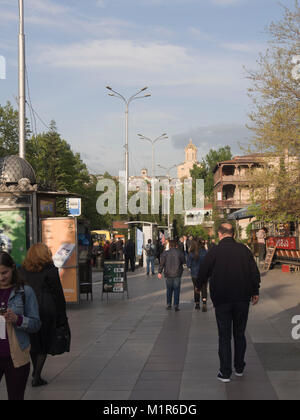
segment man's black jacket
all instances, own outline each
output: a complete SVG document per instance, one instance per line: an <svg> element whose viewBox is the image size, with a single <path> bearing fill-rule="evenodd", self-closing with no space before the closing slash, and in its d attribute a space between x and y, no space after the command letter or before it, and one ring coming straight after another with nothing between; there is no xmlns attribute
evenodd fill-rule
<svg viewBox="0 0 300 420"><path fill-rule="evenodd" d="M197 288L201 289L201 285L205 283L210 277L210 296L215 307L224 303L229 303L243 301L250 301L252 296L259 295L260 281L260 274L255 261L251 252L247 247L242 244L238 243L231 237L226 237L220 241L219 245L212 248L206 256L200 268L197 280Z"/></svg>
<svg viewBox="0 0 300 420"><path fill-rule="evenodd" d="M180 277L182 276L183 268L183 264L185 264L185 257L183 252L179 249L175 248L171 248L171 249L162 253L160 260L160 264L158 272L161 273L164 269L164 274L166 278L173 278Z"/></svg>

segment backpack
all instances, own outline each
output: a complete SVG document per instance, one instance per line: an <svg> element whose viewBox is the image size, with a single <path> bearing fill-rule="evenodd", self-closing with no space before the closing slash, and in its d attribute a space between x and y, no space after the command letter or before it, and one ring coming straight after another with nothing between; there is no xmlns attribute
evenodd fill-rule
<svg viewBox="0 0 300 420"><path fill-rule="evenodd" d="M147 244L145 248L146 250L146 255L149 257L155 256L155 249L154 245L150 244Z"/></svg>

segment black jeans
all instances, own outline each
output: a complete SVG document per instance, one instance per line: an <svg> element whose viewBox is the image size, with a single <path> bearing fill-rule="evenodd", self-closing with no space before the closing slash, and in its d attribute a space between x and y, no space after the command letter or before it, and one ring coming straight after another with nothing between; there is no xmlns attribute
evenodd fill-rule
<svg viewBox="0 0 300 420"><path fill-rule="evenodd" d="M229 303L220 305L215 308L216 317L218 326L219 336L219 347L220 371L224 377L230 377L232 373L232 356L231 345L232 333L234 340L234 366L236 371L242 371L245 366L246 341L245 332L248 319L249 309L249 302L237 302L235 303Z"/></svg>
<svg viewBox="0 0 300 420"><path fill-rule="evenodd" d="M134 272L135 270L135 258L134 256L132 257L125 257L125 270L128 271L129 262L130 260L131 271Z"/></svg>
<svg viewBox="0 0 300 420"><path fill-rule="evenodd" d="M266 252L266 245L261 243L258 243L259 260L259 262L263 262L265 258Z"/></svg>
<svg viewBox="0 0 300 420"><path fill-rule="evenodd" d="M193 277L192 278L192 279L194 287L194 302L196 303L200 303L200 294L201 293L202 297L202 301L207 301L207 292L208 284L207 282L203 284L202 285L200 290L202 291L199 294L195 291L195 287L197 287L197 278Z"/></svg>
<svg viewBox="0 0 300 420"><path fill-rule="evenodd" d="M12 361L11 357L6 358L0 358L0 382L4 374L5 375L8 397L9 400L24 400L25 390L30 370L30 363L27 364L19 368L15 368Z"/></svg>

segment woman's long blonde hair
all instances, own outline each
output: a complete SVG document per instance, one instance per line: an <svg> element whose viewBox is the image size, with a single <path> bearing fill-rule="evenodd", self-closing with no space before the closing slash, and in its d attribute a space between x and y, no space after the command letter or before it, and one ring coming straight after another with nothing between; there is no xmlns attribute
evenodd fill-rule
<svg viewBox="0 0 300 420"><path fill-rule="evenodd" d="M53 264L52 254L49 248L43 243L38 243L31 246L28 251L25 259L22 265L26 271L35 272L41 272L45 265Z"/></svg>

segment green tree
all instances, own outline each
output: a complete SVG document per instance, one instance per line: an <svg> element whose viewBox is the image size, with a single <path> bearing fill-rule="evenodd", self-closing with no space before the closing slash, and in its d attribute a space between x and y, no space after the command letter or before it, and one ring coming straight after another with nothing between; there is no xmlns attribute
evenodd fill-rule
<svg viewBox="0 0 300 420"><path fill-rule="evenodd" d="M73 153L70 146L66 141L62 139L56 128L55 122L52 121L48 132L34 136L27 142L27 150L26 157L28 161L33 167L35 171L38 184L44 184L49 189L56 191L66 191L79 194L83 196L82 205L83 215L86 215L89 211L84 198L87 190L90 184L90 178L85 164L82 162L78 153ZM57 199L58 214L65 216L66 212L65 199Z"/></svg>
<svg viewBox="0 0 300 420"><path fill-rule="evenodd" d="M190 172L190 174L194 181L197 179L204 179L204 194L206 199L213 200L214 179L214 175L213 171L218 162L229 160L233 157L231 151L230 146L220 147L218 150L211 149L202 161L200 165L195 164L193 168ZM195 181L194 184L194 192L195 190Z"/></svg>
<svg viewBox="0 0 300 420"><path fill-rule="evenodd" d="M9 155L13 155L18 154L19 148L19 130L18 125L19 117L18 111L14 110L9 100L4 107L0 105L0 158ZM29 123L27 121L26 132L27 138L30 134Z"/></svg>
<svg viewBox="0 0 300 420"><path fill-rule="evenodd" d="M66 190L78 193L84 192L85 185L89 182L89 175L85 164L82 162L78 153L73 153L70 146L66 141L62 139L56 128L54 120L52 121L48 132L32 137L27 143L27 159L32 165L35 170L38 181L43 182L50 186L54 190Z"/></svg>
<svg viewBox="0 0 300 420"><path fill-rule="evenodd" d="M253 130L254 134L250 150L254 152L263 153L263 169L253 172L251 182L253 193L253 201L261 204L261 208L257 210L257 216L266 220L282 222L290 220L300 220L300 164L299 160L300 150L300 95L299 82L293 75L293 56L300 54L300 11L299 2L295 0L295 7L293 11L283 6L284 12L283 18L279 22L271 24L267 30L270 37L270 44L266 53L260 55L258 61L258 71L249 71L248 76L251 83L249 94L254 104L254 110L249 115L251 123L249 127Z"/></svg>

